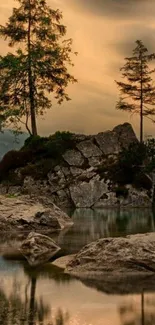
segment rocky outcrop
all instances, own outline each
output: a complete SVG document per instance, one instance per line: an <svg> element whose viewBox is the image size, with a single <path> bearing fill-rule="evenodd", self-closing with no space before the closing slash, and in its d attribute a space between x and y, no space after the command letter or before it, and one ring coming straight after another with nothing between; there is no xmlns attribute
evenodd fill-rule
<svg viewBox="0 0 155 325"><path fill-rule="evenodd" d="M98 146L93 143L93 140L87 140L82 142L81 142L78 144L77 145L78 150L82 153L85 158L95 157L102 156L102 152Z"/></svg>
<svg viewBox="0 0 155 325"><path fill-rule="evenodd" d="M49 208L45 206L35 199L35 200L29 197L11 198L3 196L0 196L0 231L26 231L36 230L45 231L49 233L55 231L60 230L67 226L71 225L72 223L71 219L67 216L65 212L61 211L55 204L51 203Z"/></svg>
<svg viewBox="0 0 155 325"><path fill-rule="evenodd" d="M72 135L71 144L71 149L67 148L59 158L59 162L56 161L56 165L52 165L53 161L50 162L51 166L47 172L43 170L43 178L39 177L40 169L36 178L33 173L37 174L37 166L29 165L14 170L14 185L8 183L8 185L0 184L0 193L14 195L23 194L40 197L43 196L48 198L53 202L60 207L73 207L77 208L82 207L92 208L99 207L124 207L128 206L133 207L147 207L151 206L151 196L149 191L152 185L150 180L149 188L144 189L141 185L137 190L127 183L123 186L123 190L119 186L120 182L114 181L112 176L109 171L112 165L115 170L115 164L119 153L123 147L127 147L132 143L138 141L130 123L125 123L116 127L111 131L102 132L96 135ZM41 168L44 168L42 163ZM43 162L46 164L46 160Z"/></svg>
<svg viewBox="0 0 155 325"><path fill-rule="evenodd" d="M119 237L115 238L107 238L101 239L86 246L71 260L67 266L67 271L72 274L78 275L79 277L83 277L87 276L95 278L99 276L117 277L123 276L123 277L136 274L140 276L141 274L149 275L153 273L155 274L155 233L148 233L146 234L140 234L128 236L124 238Z"/></svg>
<svg viewBox="0 0 155 325"><path fill-rule="evenodd" d="M84 160L80 152L76 150L68 150L63 156L64 160L71 166L82 166L84 162Z"/></svg>
<svg viewBox="0 0 155 325"><path fill-rule="evenodd" d="M76 184L71 186L70 187L70 191L72 200L77 208L81 208L84 207L88 208L94 206L94 205L107 191L107 185L104 181L104 180L91 179L89 182L79 182L78 187Z"/></svg>
<svg viewBox="0 0 155 325"><path fill-rule="evenodd" d="M30 266L37 266L45 263L49 261L52 257L58 253L61 249L50 237L40 234L33 232L32 232L28 235L27 239L21 244L20 251L22 254L27 260Z"/></svg>

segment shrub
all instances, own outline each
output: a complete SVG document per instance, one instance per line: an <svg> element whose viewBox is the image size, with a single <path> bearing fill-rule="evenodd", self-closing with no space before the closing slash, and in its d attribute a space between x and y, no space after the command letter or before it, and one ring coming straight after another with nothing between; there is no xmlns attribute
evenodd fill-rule
<svg viewBox="0 0 155 325"><path fill-rule="evenodd" d="M30 163L26 165L26 166L22 168L20 172L23 177L28 176L32 176L35 180L40 179L44 179L46 178L49 171L50 171L56 166L57 162L52 159L43 159L35 163Z"/></svg>
<svg viewBox="0 0 155 325"><path fill-rule="evenodd" d="M139 173L135 175L133 182L133 186L134 184L135 188L140 189L145 188L143 189L150 190L152 187L152 182L150 178L144 173L143 172L139 172Z"/></svg>
<svg viewBox="0 0 155 325"><path fill-rule="evenodd" d="M67 149L75 147L74 141L73 141L72 137L72 133L68 132L63 132L57 131L56 133L48 137L32 136L27 139L26 139L23 149L22 147L22 151L28 150L32 150L34 154L37 158L39 156L46 157L51 157L55 159L59 158L60 159L62 155Z"/></svg>
<svg viewBox="0 0 155 325"><path fill-rule="evenodd" d="M112 165L109 169L108 176L115 184L123 185L128 184L132 184L134 181L136 175L142 170L143 164L147 156L147 152L145 144L137 142L133 142L128 148L125 148L119 153L117 162Z"/></svg>
<svg viewBox="0 0 155 325"><path fill-rule="evenodd" d="M0 178L1 180L4 179L10 170L13 169L18 168L24 166L30 161L32 160L32 152L30 151L18 151L12 150L5 154L5 155L0 162Z"/></svg>
<svg viewBox="0 0 155 325"><path fill-rule="evenodd" d="M122 168L126 167L130 168L135 167L139 167L143 165L143 163L147 156L147 152L146 147L144 143L134 142L130 144L131 145L127 148L125 148L119 153L118 160L119 164Z"/></svg>
<svg viewBox="0 0 155 325"><path fill-rule="evenodd" d="M127 198L128 194L128 189L124 186L119 186L115 188L116 197L119 198L117 197L124 196L122 197Z"/></svg>
<svg viewBox="0 0 155 325"><path fill-rule="evenodd" d="M25 140L24 147L23 146L22 151L23 149L27 149L38 150L40 148L44 147L45 143L47 142L48 138L44 137L36 136L31 136Z"/></svg>

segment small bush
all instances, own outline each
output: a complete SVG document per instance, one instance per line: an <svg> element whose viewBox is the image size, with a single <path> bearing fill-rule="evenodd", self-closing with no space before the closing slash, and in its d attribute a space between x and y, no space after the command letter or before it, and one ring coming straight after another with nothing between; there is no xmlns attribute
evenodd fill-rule
<svg viewBox="0 0 155 325"><path fill-rule="evenodd" d="M30 163L26 165L26 166L22 168L20 172L23 177L28 176L32 176L35 180L42 179L46 179L47 175L57 164L57 162L55 160L51 159L43 159L35 163Z"/></svg>
<svg viewBox="0 0 155 325"><path fill-rule="evenodd" d="M25 149L29 149L36 150L42 147L44 147L45 144L48 140L49 139L45 137L35 136L31 136L25 140L24 147L23 146L22 150Z"/></svg>
<svg viewBox="0 0 155 325"><path fill-rule="evenodd" d="M145 174L143 172L139 172L139 173L135 175L133 182L133 186L134 184L135 188L140 189L145 188L143 189L150 190L152 187L152 182L150 178Z"/></svg>
<svg viewBox="0 0 155 325"><path fill-rule="evenodd" d="M144 161L146 158L147 153L145 144L137 142L133 142L128 148L125 148L119 153L117 162L112 165L109 169L108 174L109 179L110 179L116 184L123 185L128 184L132 184L134 181L136 175L141 171Z"/></svg>
<svg viewBox="0 0 155 325"><path fill-rule="evenodd" d="M146 147L144 143L134 142L133 144L132 142L128 148L124 148L120 153L118 157L118 160L120 167L125 168L123 167L131 168L137 166L135 167L139 167L143 165L143 163L147 156L147 152Z"/></svg>
<svg viewBox="0 0 155 325"><path fill-rule="evenodd" d="M128 196L128 189L124 186L119 186L115 188L116 197L118 197L116 198L123 196L121 197L127 198Z"/></svg>
<svg viewBox="0 0 155 325"><path fill-rule="evenodd" d="M41 156L45 158L46 157L50 157L54 159L60 159L62 155L67 149L75 147L75 145L72 137L72 133L68 132L61 132L57 131L56 133L48 137L32 136L27 139L26 139L23 149L22 147L22 151L28 150L32 150L34 154L36 157Z"/></svg>
<svg viewBox="0 0 155 325"><path fill-rule="evenodd" d="M59 131L52 135L50 136L46 145L47 155L53 157L53 158L57 158L61 157L64 152L68 149L72 149L76 146L75 145L74 141L72 137L72 133L68 132L59 132Z"/></svg>
<svg viewBox="0 0 155 325"><path fill-rule="evenodd" d="M26 165L28 162L32 160L32 155L31 151L24 151L26 152L12 150L5 154L5 155L0 162L0 178L1 180L5 178L8 173L11 169L15 169Z"/></svg>

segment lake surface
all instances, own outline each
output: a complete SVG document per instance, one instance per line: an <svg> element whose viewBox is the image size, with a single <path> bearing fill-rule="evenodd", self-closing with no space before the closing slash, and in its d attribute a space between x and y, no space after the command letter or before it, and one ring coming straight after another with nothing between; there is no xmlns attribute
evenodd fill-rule
<svg viewBox="0 0 155 325"><path fill-rule="evenodd" d="M36 270L30 268L25 261L9 261L0 256L0 325L155 325L155 293L151 292L143 292L143 288L141 288L141 294L132 294L125 295L107 294L93 287L63 273L63 270L56 267L51 264L44 265ZM118 236L123 236L129 234L151 232L155 231L155 215L151 210L145 209L113 210L98 210L84 209L75 211L72 216L74 224L70 229L63 231L58 235L53 236L67 254L76 252L83 246L88 243L101 237ZM6 245L13 247L19 239L13 239L8 233L8 238L0 237L0 244L1 252Z"/></svg>

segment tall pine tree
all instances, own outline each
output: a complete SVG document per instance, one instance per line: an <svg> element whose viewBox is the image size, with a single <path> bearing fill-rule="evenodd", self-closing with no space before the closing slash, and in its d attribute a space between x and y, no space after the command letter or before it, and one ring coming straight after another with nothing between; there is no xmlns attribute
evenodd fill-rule
<svg viewBox="0 0 155 325"><path fill-rule="evenodd" d="M133 56L125 58L126 63L120 70L122 73L122 77L126 79L126 82L116 81L117 84L120 90L120 98L115 108L127 111L140 114L140 142L143 142L143 116L150 116L155 114L155 87L151 75L155 71L154 69L150 70L148 63L154 59L155 59L155 53L148 54L148 50L143 44L141 40L137 40L135 49L133 51Z"/></svg>
<svg viewBox="0 0 155 325"><path fill-rule="evenodd" d="M1 121L12 122L16 124L25 116L26 120L25 124L30 134L37 135L37 131L36 116L44 113L44 110L51 107L52 103L47 94L53 93L59 105L64 100L70 99L66 91L67 84L76 82L76 79L69 73L68 69L69 65L73 65L71 60L72 48L72 39L65 40L64 37L66 34L66 27L61 23L62 15L60 11L51 9L47 4L45 0L17 0L19 4L18 8L14 8L11 16L5 26L0 26L0 36L9 40L9 47L16 47L16 52L8 54L0 57L0 112ZM31 128L29 128L28 123L29 116L31 120Z"/></svg>

